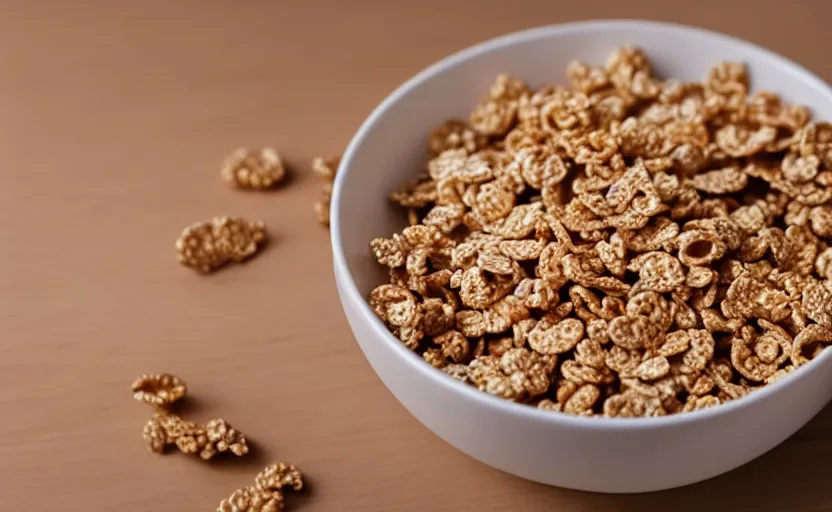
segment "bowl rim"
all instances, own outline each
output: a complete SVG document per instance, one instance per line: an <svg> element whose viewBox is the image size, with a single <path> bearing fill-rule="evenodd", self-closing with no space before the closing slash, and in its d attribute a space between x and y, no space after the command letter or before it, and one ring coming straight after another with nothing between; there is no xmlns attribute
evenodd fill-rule
<svg viewBox="0 0 832 512"><path fill-rule="evenodd" d="M333 187L330 227L330 233L335 274L339 287L340 300L356 302L359 316L383 342L390 344L397 355L423 378L431 380L449 393L455 393L481 407L493 409L503 414L520 416L529 421L555 425L560 427L602 431L619 430L649 430L702 422L737 412L780 392L794 382L820 369L832 355L832 350L825 350L818 356L777 381L745 396L714 407L656 417L618 418L586 417L562 413L557 414L494 396L459 381L425 363L423 359L402 344L373 313L364 296L360 293L348 265L342 242L340 213L342 188L353 162L357 149L387 110L425 82L462 63L504 46L565 34L610 29L627 29L648 32L683 32L690 35L715 39L725 44L738 45L771 61L785 73L795 75L810 87L817 89L832 103L832 87L806 68L768 49L740 38L703 28L674 23L632 19L602 19L547 25L501 35L455 52L420 71L398 87L376 106L354 135L343 154Z"/></svg>

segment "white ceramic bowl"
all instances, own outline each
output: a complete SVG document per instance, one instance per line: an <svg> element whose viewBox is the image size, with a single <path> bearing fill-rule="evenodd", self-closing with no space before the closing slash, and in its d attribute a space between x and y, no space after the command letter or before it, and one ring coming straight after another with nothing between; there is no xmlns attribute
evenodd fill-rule
<svg viewBox="0 0 832 512"><path fill-rule="evenodd" d="M449 117L465 117L499 72L509 72L535 85L563 81L565 65L574 58L600 65L614 47L631 43L645 49L659 76L699 81L717 61L734 60L748 63L753 88L770 90L812 108L817 119L832 119L832 91L824 82L796 64L755 45L717 33L675 25L637 21L599 21L550 26L501 37L452 55L412 78L381 103L360 128L343 156L332 201L332 244L337 285L348 321L364 354L382 381L404 406L431 431L460 450L489 465L530 480L573 489L615 493L656 491L701 481L740 466L780 444L819 412L832 399L832 349L772 386L716 408L658 418L628 419L586 418L548 412L499 399L458 382L429 366L392 336L367 305L364 297L386 277L369 252L368 243L375 236L388 236L404 227L404 220L385 200L389 192L410 178L424 165L426 133Z"/></svg>

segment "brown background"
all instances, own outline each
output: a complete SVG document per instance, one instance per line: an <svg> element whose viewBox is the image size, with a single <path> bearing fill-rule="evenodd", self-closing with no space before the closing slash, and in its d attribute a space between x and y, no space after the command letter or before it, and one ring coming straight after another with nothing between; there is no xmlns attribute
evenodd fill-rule
<svg viewBox="0 0 832 512"><path fill-rule="evenodd" d="M748 466L706 483L659 494L623 497L584 494L532 484L485 467L447 446L418 424L383 387L364 360L342 316L332 277L328 233L317 225L312 210L320 185L306 163L315 155L340 152L371 108L405 79L445 55L492 36L532 26L587 18L620 17L672 20L724 31L764 44L832 80L831 4L818 1L594 1L284 1L266 2L172 1L28 2L0 1L0 462L0 510L207 511L272 460L289 460L308 472L310 493L289 503L303 511L546 510L570 511L737 510L818 512L832 510L832 492L825 490L832 472L832 407L784 445ZM144 371L171 371L188 381L193 399L187 413L197 421L223 416L253 438L257 451L252 457L208 464L176 454L157 456L146 452L140 430L152 411L130 398L129 382ZM203 278L177 265L172 244L184 225L221 213L264 218L275 240L253 263ZM296 171L289 186L269 194L231 192L218 178L219 161L240 145L276 145Z"/></svg>

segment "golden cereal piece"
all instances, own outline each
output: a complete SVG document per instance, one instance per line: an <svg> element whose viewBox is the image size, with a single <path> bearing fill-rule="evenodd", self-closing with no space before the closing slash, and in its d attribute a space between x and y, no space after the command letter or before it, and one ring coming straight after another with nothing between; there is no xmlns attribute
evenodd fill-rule
<svg viewBox="0 0 832 512"><path fill-rule="evenodd" d="M249 451L246 439L241 433L229 425L224 419L213 419L205 426L185 420L176 415L165 412L157 412L145 425L143 435L149 450L155 453L164 453L170 446L175 446L183 453L191 455L198 455L204 460L209 460L218 454L230 452L237 456L246 455Z"/></svg>
<svg viewBox="0 0 832 512"><path fill-rule="evenodd" d="M451 119L429 134L425 167L388 198L405 210L410 225L398 233L369 242L372 254L390 278L369 294L369 304L395 337L440 371L492 395L556 412L590 416L637 417L683 413L739 399L809 363L832 342L832 123L810 122L810 111L767 92L750 93L749 75L743 63L718 62L700 84L656 77L646 53L635 47L621 47L603 63L570 62L565 73L572 88L551 84L535 90L517 78L501 74L465 120ZM318 171L331 180L332 171Z"/></svg>
<svg viewBox="0 0 832 512"><path fill-rule="evenodd" d="M336 156L332 157L317 157L313 159L311 166L313 171L323 179L330 182L334 181L340 162L340 156Z"/></svg>
<svg viewBox="0 0 832 512"><path fill-rule="evenodd" d="M567 77L573 88L586 94L590 94L606 87L609 83L609 77L604 69L592 67L580 61L572 61L567 65L566 72Z"/></svg>
<svg viewBox="0 0 832 512"><path fill-rule="evenodd" d="M454 119L448 121L434 130L429 137L429 148L432 155L437 155L449 149L454 149L463 148L469 153L473 153L487 145L487 137L477 133L467 126L464 121Z"/></svg>
<svg viewBox="0 0 832 512"><path fill-rule="evenodd" d="M470 382L468 375L468 366L463 364L448 364L442 368L442 372L457 380L466 384Z"/></svg>
<svg viewBox="0 0 832 512"><path fill-rule="evenodd" d="M715 396L710 395L700 396L691 395L687 399L684 405L683 411L688 412L715 406L721 404L720 399Z"/></svg>
<svg viewBox="0 0 832 512"><path fill-rule="evenodd" d="M291 488L292 490L299 491L303 489L303 476L299 469L294 465L281 462L266 467L258 474L255 480L255 485L258 489L265 490L281 490L285 488Z"/></svg>
<svg viewBox="0 0 832 512"><path fill-rule="evenodd" d="M528 334L528 342L531 348L539 353L551 355L564 353L573 349L583 337L585 330L584 325L579 319L569 318L554 322L544 316Z"/></svg>
<svg viewBox="0 0 832 512"><path fill-rule="evenodd" d="M319 223L324 226L328 228L330 221L330 201L328 197L327 199L316 202L314 206L315 213Z"/></svg>
<svg viewBox="0 0 832 512"><path fill-rule="evenodd" d="M761 319L759 324L767 330L763 334L759 333L754 327L746 325L731 340L731 361L734 368L747 379L757 382L767 381L780 370L791 354L793 342L792 338L783 328Z"/></svg>
<svg viewBox="0 0 832 512"><path fill-rule="evenodd" d="M832 343L832 330L817 324L810 324L795 337L791 353L791 359L795 367L808 363L811 357L816 357L818 354ZM812 351L807 351L808 346L812 348Z"/></svg>
<svg viewBox="0 0 832 512"><path fill-rule="evenodd" d="M177 240L176 245L179 260L183 265L194 269L202 273L210 273L231 262L241 262L253 256L266 239L266 230L264 222L260 220L250 220L233 217L216 217L208 221L199 222L187 227Z"/></svg>
<svg viewBox="0 0 832 512"><path fill-rule="evenodd" d="M616 379L616 375L608 368L597 368L580 363L574 360L563 361L560 369L564 378L577 384L588 383L599 385L604 384L612 384Z"/></svg>
<svg viewBox="0 0 832 512"><path fill-rule="evenodd" d="M454 316L455 310L450 304L446 304L441 298L427 298L423 304L423 325L426 335L434 336L436 343L440 344L449 343L450 345L457 346L456 338L460 336L464 339L464 336L453 330L454 324ZM443 275L437 276L434 280L434 274L424 279L424 289L434 286L443 286L443 283L447 284L449 277L448 272L439 272ZM419 289L423 285L419 283Z"/></svg>
<svg viewBox="0 0 832 512"><path fill-rule="evenodd" d="M637 378L644 381L650 381L662 378L670 372L670 364L665 356L657 356L645 360L633 370L632 375Z"/></svg>
<svg viewBox="0 0 832 512"><path fill-rule="evenodd" d="M175 376L165 373L159 374L144 374L132 383L131 388L134 398L139 401L156 406L164 406L169 405L179 400L185 396L187 392L187 387L184 381Z"/></svg>
<svg viewBox="0 0 832 512"><path fill-rule="evenodd" d="M660 294L652 291L643 291L635 294L631 296L626 304L626 313L631 316L640 315L646 316L651 323L659 327L663 331L667 331L670 327L673 321L672 308L671 304Z"/></svg>
<svg viewBox="0 0 832 512"><path fill-rule="evenodd" d="M469 359L471 350L469 340L459 332L455 330L449 330L444 333L439 335L434 338L434 342L441 348L441 352L444 357L452 361L457 363L465 361Z"/></svg>
<svg viewBox="0 0 832 512"><path fill-rule="evenodd" d="M157 415L154 415L145 425L143 429L143 438L146 442L149 451L156 453L163 453L169 444L167 435Z"/></svg>
<svg viewBox="0 0 832 512"><path fill-rule="evenodd" d="M217 509L217 512L277 512L283 509L284 506L282 493L276 492L267 492L261 491L253 486L248 486L235 491L227 498L222 500Z"/></svg>
<svg viewBox="0 0 832 512"><path fill-rule="evenodd" d="M466 210L464 205L458 204L450 205L437 205L433 207L421 221L425 225L430 225L435 226L443 233L449 233L462 224Z"/></svg>
<svg viewBox="0 0 832 512"><path fill-rule="evenodd" d="M175 445L178 438L186 435L190 435L198 430L198 426L191 422L186 422L177 416L164 412L157 412L146 423L143 429L143 438L147 445L149 451L160 454L165 452L169 447Z"/></svg>
<svg viewBox="0 0 832 512"><path fill-rule="evenodd" d="M478 133L485 136L500 135L504 135L516 120L518 104L514 101L500 101L492 100L480 104L475 107L470 116L469 121L472 128Z"/></svg>
<svg viewBox="0 0 832 512"><path fill-rule="evenodd" d="M438 198L437 185L434 181L423 178L407 183L389 195L389 200L403 207L412 208L422 208L428 205L436 202Z"/></svg>
<svg viewBox="0 0 832 512"><path fill-rule="evenodd" d="M605 352L600 343L596 340L586 338L577 344L574 351L575 361L582 365L597 368L604 368L606 365L605 356Z"/></svg>
<svg viewBox="0 0 832 512"><path fill-rule="evenodd" d="M603 414L608 417L646 417L663 416L667 413L658 397L640 394L632 389L629 389L620 394L612 395L604 401L603 408Z"/></svg>
<svg viewBox="0 0 832 512"><path fill-rule="evenodd" d="M526 396L535 397L545 393L551 383L551 372L556 363L555 356L543 356L523 348L512 348L503 353L499 358L493 355L480 357L474 360L469 367L468 379L481 390L494 395L513 400L519 400Z"/></svg>
<svg viewBox="0 0 832 512"><path fill-rule="evenodd" d="M550 399L542 399L537 403L537 407L542 410L554 412L562 412L562 404L555 402Z"/></svg>
<svg viewBox="0 0 832 512"><path fill-rule="evenodd" d="M691 183L698 190L714 194L722 194L738 192L745 188L748 182L748 176L736 167L727 167L723 169L710 171L698 174L693 177Z"/></svg>
<svg viewBox="0 0 832 512"><path fill-rule="evenodd" d="M254 150L246 148L240 148L232 153L224 162L221 169L221 175L224 180L238 188L259 190L271 188L281 182L287 173L283 162L276 150L269 148Z"/></svg>
<svg viewBox="0 0 832 512"><path fill-rule="evenodd" d="M319 223L325 227L329 227L330 211L330 203L332 191L332 184L335 178L340 162L341 156L334 157L316 157L312 162L311 166L313 171L325 181L322 187L322 199L314 203L314 210Z"/></svg>
<svg viewBox="0 0 832 512"><path fill-rule="evenodd" d="M832 279L832 248L827 248L819 253L815 262L815 270L819 277L829 280Z"/></svg>
<svg viewBox="0 0 832 512"><path fill-rule="evenodd" d="M228 451L237 456L242 456L247 454L249 450L245 437L238 431L232 427L223 419L212 419L205 427L206 434L212 450L216 453L223 453Z"/></svg>
<svg viewBox="0 0 832 512"><path fill-rule="evenodd" d="M443 354L441 349L432 347L424 351L422 355L423 359L434 368L444 368L449 363Z"/></svg>
<svg viewBox="0 0 832 512"><path fill-rule="evenodd" d="M255 485L244 487L235 491L227 498L221 501L216 512L278 512L284 508L284 498L283 493L286 488L300 492L303 488L303 477L299 469L293 465L280 462L269 466L262 470L255 478Z"/></svg>
<svg viewBox="0 0 832 512"><path fill-rule="evenodd" d="M652 322L647 316L638 314L636 315L629 315L619 316L613 319L609 325L609 334L610 338L614 344L626 350L637 350L647 348L651 346L660 345L663 341L663 334L657 325Z"/></svg>
<svg viewBox="0 0 832 512"><path fill-rule="evenodd" d="M567 413L576 414L580 415L588 411L590 411L599 398L601 393L599 388L595 385L591 384L584 384L575 391L565 402L563 406L563 411Z"/></svg>

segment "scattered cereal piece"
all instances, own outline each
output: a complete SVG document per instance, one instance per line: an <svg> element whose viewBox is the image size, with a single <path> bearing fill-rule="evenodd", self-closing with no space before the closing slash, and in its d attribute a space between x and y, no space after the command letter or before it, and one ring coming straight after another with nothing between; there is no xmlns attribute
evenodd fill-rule
<svg viewBox="0 0 832 512"><path fill-rule="evenodd" d="M750 93L749 74L742 63L718 63L699 84L656 78L646 54L636 47L618 48L603 65L571 62L565 71L572 89L553 85L533 90L519 78L501 74L465 120L449 120L431 133L425 171L391 195L390 200L406 209L410 226L390 237L371 240L371 252L391 278L369 294L369 304L395 337L437 369L486 393L556 412L588 416L651 417L703 409L740 398L793 372L832 344L832 124L811 122L807 108L789 105L771 92Z"/></svg>
<svg viewBox="0 0 832 512"><path fill-rule="evenodd" d="M221 169L221 176L227 182L239 188L260 190L270 188L279 183L284 179L286 172L284 164L276 150L269 148L254 150L246 148L240 148L232 153L224 162Z"/></svg>
<svg viewBox="0 0 832 512"><path fill-rule="evenodd" d="M246 455L249 451L245 437L239 432L222 419L212 420L205 426L183 419L175 415L165 412L157 412L146 424L143 431L143 435L149 450L155 453L164 453L169 446L175 445L183 454L197 454L204 460L209 460L219 453L230 452L238 456Z"/></svg>
<svg viewBox="0 0 832 512"><path fill-rule="evenodd" d="M280 462L269 466L258 474L255 480L255 485L245 487L233 492L229 497L221 501L216 512L277 512L283 509L284 505L283 491L287 488L297 491L303 490L303 477L299 469L293 465Z"/></svg>
<svg viewBox="0 0 832 512"><path fill-rule="evenodd" d="M313 171L326 181L330 182L334 181L340 160L340 157L330 157L326 158L322 157L316 157L312 162L311 166Z"/></svg>
<svg viewBox="0 0 832 512"><path fill-rule="evenodd" d="M131 388L135 399L155 406L162 406L169 405L184 397L187 392L187 387L185 383L177 377L166 373L160 374L144 374L132 383Z"/></svg>
<svg viewBox="0 0 832 512"><path fill-rule="evenodd" d="M235 491L227 498L222 500L216 512L277 512L283 508L283 497L282 493L267 492L261 491L252 486L248 486Z"/></svg>
<svg viewBox="0 0 832 512"><path fill-rule="evenodd" d="M233 428L224 419L212 419L205 427L206 434L211 447L217 453L222 453L229 451L238 457L247 454L249 450L246 439L240 432Z"/></svg>
<svg viewBox="0 0 832 512"><path fill-rule="evenodd" d="M147 444L148 449L155 453L163 453L171 442L169 442L167 435L157 415L154 415L145 425L143 429L143 437Z"/></svg>
<svg viewBox="0 0 832 512"><path fill-rule="evenodd" d="M325 199L327 200L317 201L314 205L314 209L318 220L321 225L325 226L329 226L330 212L330 204L329 199Z"/></svg>
<svg viewBox="0 0 832 512"><path fill-rule="evenodd" d="M261 220L252 221L240 218L228 217L216 217L209 221L199 222L186 228L176 242L179 260L183 265L193 268L202 273L210 273L225 265L230 261L241 262L253 256L266 238L266 231L265 224Z"/></svg>
<svg viewBox="0 0 832 512"><path fill-rule="evenodd" d="M258 489L265 490L281 490L288 487L296 491L302 490L303 486L303 477L299 469L293 465L280 462L269 466L262 470L257 476L255 480L255 484Z"/></svg>
<svg viewBox="0 0 832 512"><path fill-rule="evenodd" d="M340 162L340 156L327 158L317 157L313 160L311 166L313 171L324 180L322 190L323 199L314 203L314 209L319 222L324 226L329 227L330 211L330 203L332 191L332 184L335 178Z"/></svg>

